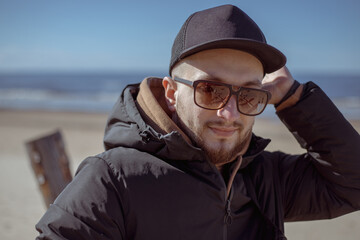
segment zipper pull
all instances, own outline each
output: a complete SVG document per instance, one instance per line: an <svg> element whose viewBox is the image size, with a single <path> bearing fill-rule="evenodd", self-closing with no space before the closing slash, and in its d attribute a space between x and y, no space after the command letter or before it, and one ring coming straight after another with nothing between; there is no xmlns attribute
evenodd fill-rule
<svg viewBox="0 0 360 240"><path fill-rule="evenodd" d="M232 224L232 220L231 211L230 204L231 204L229 199L228 198L226 205L226 213L224 218L224 222L226 225L230 225Z"/></svg>

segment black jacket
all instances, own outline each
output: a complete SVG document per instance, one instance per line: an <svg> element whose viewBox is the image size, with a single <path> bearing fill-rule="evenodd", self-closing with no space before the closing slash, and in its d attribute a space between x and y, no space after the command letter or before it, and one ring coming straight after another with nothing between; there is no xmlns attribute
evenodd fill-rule
<svg viewBox="0 0 360 240"><path fill-rule="evenodd" d="M269 141L253 135L249 149L244 156L242 165L234 179L229 197L227 197L225 181L215 166L207 160L202 150L189 145L178 132L159 134L142 119L134 100L138 91L138 85L131 85L126 88L117 102L109 119L104 140L106 151L81 163L74 179L59 196L36 226L40 234L38 239L197 239L284 239L284 221L291 221L332 218L360 209L360 136L343 117L323 92L314 83L308 83L300 100L296 105L285 109L278 113L280 118L297 139L303 148L307 148L307 154L299 155L290 155L280 152L268 152L264 150Z"/></svg>

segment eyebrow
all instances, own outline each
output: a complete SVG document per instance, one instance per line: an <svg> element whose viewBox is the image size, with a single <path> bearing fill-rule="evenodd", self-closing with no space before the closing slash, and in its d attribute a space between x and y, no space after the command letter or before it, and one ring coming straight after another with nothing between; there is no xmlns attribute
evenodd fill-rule
<svg viewBox="0 0 360 240"><path fill-rule="evenodd" d="M244 83L240 86L241 85L232 85L234 86L245 87L250 86L254 86L261 87L262 85L261 80L257 79L252 79L254 80L249 80ZM199 76L201 77L197 80L202 80L213 81L217 82L226 83L225 81L219 78L213 77L209 75L202 75L204 76Z"/></svg>
<svg viewBox="0 0 360 240"><path fill-rule="evenodd" d="M259 80L255 80L246 82L241 86L254 86L261 87L262 85L261 81Z"/></svg>

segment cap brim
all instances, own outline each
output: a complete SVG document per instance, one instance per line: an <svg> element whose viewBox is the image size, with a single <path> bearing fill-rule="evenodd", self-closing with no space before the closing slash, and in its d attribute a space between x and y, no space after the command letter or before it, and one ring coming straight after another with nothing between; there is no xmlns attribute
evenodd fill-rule
<svg viewBox="0 0 360 240"><path fill-rule="evenodd" d="M239 50L247 52L253 55L260 60L264 68L264 73L270 73L275 71L283 67L286 63L286 56L277 49L269 45L262 42L258 42L253 40L241 39L238 38L234 39L221 39L204 43L199 45L196 45L183 51L180 55L180 59L179 60L199 52L206 50L222 48L227 48Z"/></svg>

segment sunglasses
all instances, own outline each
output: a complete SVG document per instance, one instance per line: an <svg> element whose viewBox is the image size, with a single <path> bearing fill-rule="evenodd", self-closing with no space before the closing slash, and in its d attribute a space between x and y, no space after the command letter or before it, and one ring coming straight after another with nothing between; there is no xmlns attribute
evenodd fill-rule
<svg viewBox="0 0 360 240"><path fill-rule="evenodd" d="M194 101L196 105L202 108L210 110L217 110L223 108L228 102L232 95L235 95L237 100L237 108L239 112L245 115L252 116L261 114L264 110L271 96L270 92L261 89L257 89L244 87L238 87L229 84L218 82L213 81L201 80L191 81L176 77L172 79L183 84L194 87ZM237 88L236 92L232 89Z"/></svg>

